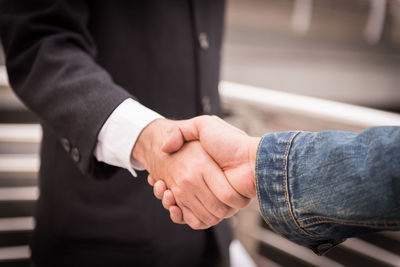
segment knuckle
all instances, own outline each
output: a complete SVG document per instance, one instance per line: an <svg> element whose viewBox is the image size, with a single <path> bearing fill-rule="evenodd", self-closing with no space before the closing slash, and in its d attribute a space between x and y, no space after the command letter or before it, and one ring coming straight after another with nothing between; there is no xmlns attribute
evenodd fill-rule
<svg viewBox="0 0 400 267"><path fill-rule="evenodd" d="M180 182L182 186L191 186L193 183L193 181L190 176L184 176L182 177Z"/></svg>
<svg viewBox="0 0 400 267"><path fill-rule="evenodd" d="M229 207L224 204L220 204L222 205L217 205L217 208L216 206L214 214L217 218L221 219L225 218L229 212Z"/></svg>
<svg viewBox="0 0 400 267"><path fill-rule="evenodd" d="M228 214L224 217L227 218L234 216L233 215L237 213L239 209L231 208L230 207Z"/></svg>
<svg viewBox="0 0 400 267"><path fill-rule="evenodd" d="M181 219L175 214L171 212L170 211L170 216L171 220L175 223L181 223Z"/></svg>
<svg viewBox="0 0 400 267"><path fill-rule="evenodd" d="M198 119L203 119L203 120L213 117L210 115L202 115L198 117L200 118Z"/></svg>
<svg viewBox="0 0 400 267"><path fill-rule="evenodd" d="M163 199L162 202L163 207L168 210L170 205L164 200L166 199Z"/></svg>
<svg viewBox="0 0 400 267"><path fill-rule="evenodd" d="M198 221L197 223L195 219L194 221L194 218L187 216L184 215L184 221L193 229L195 229L196 225L197 227Z"/></svg>
<svg viewBox="0 0 400 267"><path fill-rule="evenodd" d="M183 195L183 192L181 188L177 186L173 186L172 185L171 190L175 198L175 200L181 199Z"/></svg>
<svg viewBox="0 0 400 267"><path fill-rule="evenodd" d="M220 196L221 201L227 204L230 204L234 202L235 198L234 194L233 194L230 192L224 191L226 192L223 192Z"/></svg>
<svg viewBox="0 0 400 267"><path fill-rule="evenodd" d="M203 225L203 224L198 218L191 216L185 216L184 214L184 220L192 229L197 230L202 229Z"/></svg>
<svg viewBox="0 0 400 267"><path fill-rule="evenodd" d="M171 213L170 217L173 222L177 224L178 223L180 223L180 221L172 214Z"/></svg>
<svg viewBox="0 0 400 267"><path fill-rule="evenodd" d="M157 189L158 188L153 188L153 193L156 198L161 200L162 198L162 197L159 193Z"/></svg>
<svg viewBox="0 0 400 267"><path fill-rule="evenodd" d="M164 198L163 199L166 205L170 206L174 204L174 202L170 195L164 195Z"/></svg>
<svg viewBox="0 0 400 267"><path fill-rule="evenodd" d="M199 230L202 229L203 225L200 221L196 220L195 221L191 223L190 227L195 230Z"/></svg>
<svg viewBox="0 0 400 267"><path fill-rule="evenodd" d="M239 207L239 209L243 209L244 208L250 203L251 199L246 198L242 198L244 199L240 202Z"/></svg>
<svg viewBox="0 0 400 267"><path fill-rule="evenodd" d="M212 115L208 117L211 119L218 119L218 120L221 118L215 115Z"/></svg>
<svg viewBox="0 0 400 267"><path fill-rule="evenodd" d="M221 219L220 219L216 217L212 217L208 220L207 225L209 227L213 226L219 223Z"/></svg>
<svg viewBox="0 0 400 267"><path fill-rule="evenodd" d="M176 199L175 203L176 201L176 206L181 207L185 207L187 206L186 201L184 198L182 199Z"/></svg>

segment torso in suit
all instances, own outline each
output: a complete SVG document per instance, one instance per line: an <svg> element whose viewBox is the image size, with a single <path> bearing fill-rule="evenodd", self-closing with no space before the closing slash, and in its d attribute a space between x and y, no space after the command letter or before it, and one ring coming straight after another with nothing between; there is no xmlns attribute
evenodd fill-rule
<svg viewBox="0 0 400 267"><path fill-rule="evenodd" d="M141 171L136 179L127 171L97 161L93 155L98 133L112 111L126 98L135 98L146 106L169 118L178 119L188 118L204 113L219 113L220 109L217 89L218 83L224 5L223 1L214 0L87 1L16 1L2 1L0 11L1 37L6 55L6 61L11 85L26 105L40 117L43 128L43 140L41 150L40 195L36 211L36 226L31 244L33 261L39 266L63 264L75 266L93 264L108 266L122 265L137 266L195 266L204 261L204 256L227 259L231 233L226 221L209 230L195 231L184 225L175 225L170 221L168 212L163 209L161 203L152 195L152 188L146 183L146 173Z"/></svg>

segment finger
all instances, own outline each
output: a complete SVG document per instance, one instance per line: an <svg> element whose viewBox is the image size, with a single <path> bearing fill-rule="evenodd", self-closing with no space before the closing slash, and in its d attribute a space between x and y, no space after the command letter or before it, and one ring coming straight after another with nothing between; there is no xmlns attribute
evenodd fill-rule
<svg viewBox="0 0 400 267"><path fill-rule="evenodd" d="M153 192L157 199L162 200L164 192L168 189L167 188L164 182L160 180L154 184Z"/></svg>
<svg viewBox="0 0 400 267"><path fill-rule="evenodd" d="M184 220L183 219L183 214L181 209L177 206L170 206L169 210L170 214L170 217L173 222L177 224L185 224Z"/></svg>
<svg viewBox="0 0 400 267"><path fill-rule="evenodd" d="M184 215L184 220L194 229L200 227L204 228L204 226L208 227L217 224L221 219L215 216L206 208L204 206L201 202L196 195L196 191L200 189L196 186L187 185L185 191L182 191L181 189L174 186L170 189L175 197L176 201L178 205L182 210ZM187 213L191 221L187 221L185 216ZM185 212L185 208L189 209L192 212Z"/></svg>
<svg viewBox="0 0 400 267"><path fill-rule="evenodd" d="M166 190L163 195L162 202L164 208L168 210L170 206L172 206L176 204L175 199L173 195L172 191L168 190Z"/></svg>
<svg viewBox="0 0 400 267"><path fill-rule="evenodd" d="M244 208L250 201L250 199L241 195L232 187L224 173L221 170L217 164L213 160L213 164L209 168L205 169L204 174L204 180L210 190L218 199L218 200L234 210L229 211L224 215L229 217L239 209ZM221 210L218 212L222 212L225 210ZM221 206L216 208L222 208ZM208 205L205 203L206 207Z"/></svg>
<svg viewBox="0 0 400 267"><path fill-rule="evenodd" d="M199 229L205 229L209 227L210 227L203 222L198 218L194 214L189 208L180 203L181 204L171 206L169 209L170 213L170 216L171 220L175 223L181 224L185 224L189 225L192 229L198 230Z"/></svg>
<svg viewBox="0 0 400 267"><path fill-rule="evenodd" d="M202 148L199 142L190 142L182 150L188 158L192 156L191 162L192 164L190 170L182 173L183 175L177 179L178 184L170 186L179 207L185 206L189 208L197 218L209 226L217 224L222 219L233 214L235 212L230 207L219 200L206 183L204 177L205 169L212 169L212 176L222 176L224 180L225 177L219 167Z"/></svg>
<svg viewBox="0 0 400 267"><path fill-rule="evenodd" d="M224 174L222 172L219 167L214 165L214 163L211 163L210 169L213 169L207 172L203 178L203 181L205 190L204 190L198 194L201 202L207 209L208 211L216 217L221 220L221 219L230 217L237 212L237 209L227 204L223 202L221 198L216 195L211 189L205 181L215 179L215 177L221 176L225 178ZM218 191L215 193L219 193Z"/></svg>
<svg viewBox="0 0 400 267"><path fill-rule="evenodd" d="M149 185L154 186L155 181L156 182L154 178L149 174L147 178L147 180L149 184Z"/></svg>
<svg viewBox="0 0 400 267"><path fill-rule="evenodd" d="M179 206L173 205L169 207L170 217L173 222L177 224L187 224L193 229L205 229L209 227L202 222L193 214L191 210L186 207L182 207L182 210Z"/></svg>
<svg viewBox="0 0 400 267"><path fill-rule="evenodd" d="M181 210L182 210L183 218L184 223L188 224L191 228L195 230L206 229L210 227L210 225L208 225L203 222L195 216L193 212L188 208L186 207L182 207Z"/></svg>

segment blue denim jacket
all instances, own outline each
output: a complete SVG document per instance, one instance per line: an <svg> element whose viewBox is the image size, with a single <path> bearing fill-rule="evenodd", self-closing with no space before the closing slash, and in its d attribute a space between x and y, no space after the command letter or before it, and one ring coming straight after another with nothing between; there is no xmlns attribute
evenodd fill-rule
<svg viewBox="0 0 400 267"><path fill-rule="evenodd" d="M262 216L273 230L294 242L308 247L318 254L322 254L348 237L352 237L371 232L386 230L400 230L400 127L372 127L359 134L339 131L327 131L315 133L307 132L286 132L267 134L262 138L257 151L256 168L256 188Z"/></svg>

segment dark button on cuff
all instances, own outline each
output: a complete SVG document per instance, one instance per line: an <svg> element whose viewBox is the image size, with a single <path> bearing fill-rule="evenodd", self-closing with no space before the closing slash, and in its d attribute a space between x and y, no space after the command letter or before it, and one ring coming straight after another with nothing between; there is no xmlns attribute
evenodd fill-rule
<svg viewBox="0 0 400 267"><path fill-rule="evenodd" d="M61 140L60 140L62 145L65 150L65 151L70 152L71 148L70 143L67 138L61 138Z"/></svg>
<svg viewBox="0 0 400 267"><path fill-rule="evenodd" d="M76 148L72 148L71 153L71 154L73 161L78 162L79 162L80 158L80 154L78 149Z"/></svg>
<svg viewBox="0 0 400 267"><path fill-rule="evenodd" d="M204 50L207 50L209 48L209 44L208 37L206 33L203 32L199 34L198 39L200 47Z"/></svg>

